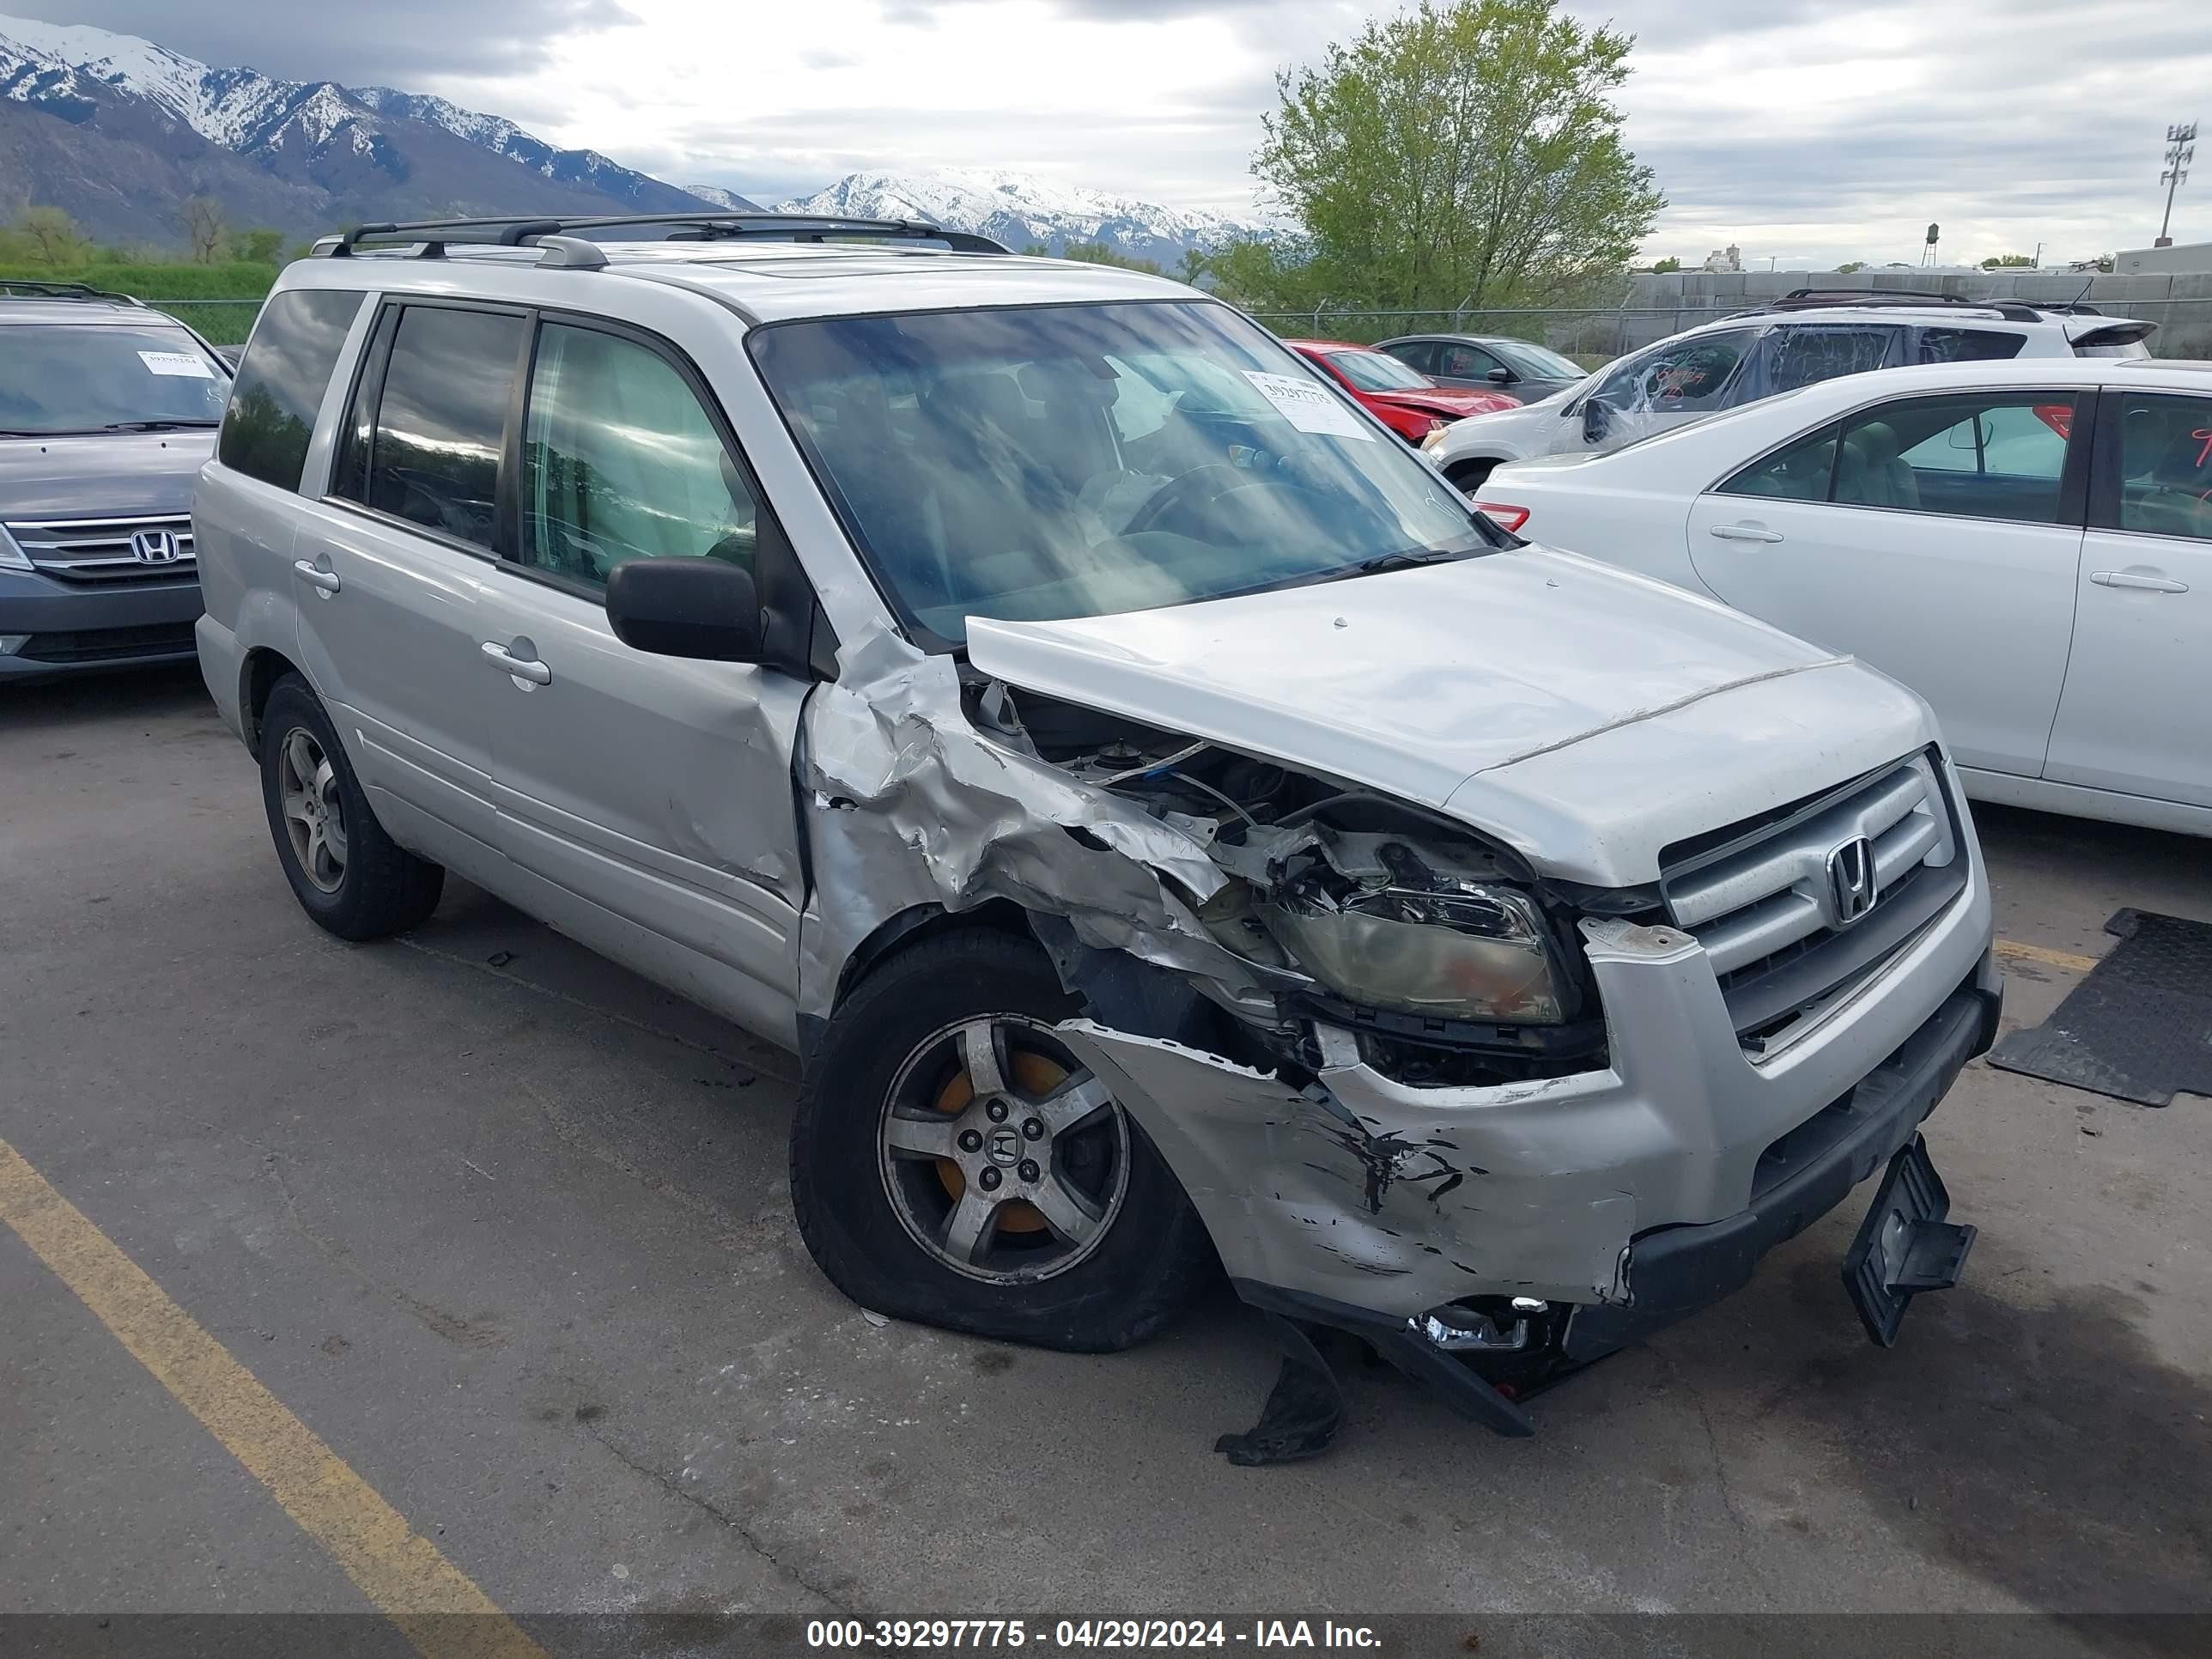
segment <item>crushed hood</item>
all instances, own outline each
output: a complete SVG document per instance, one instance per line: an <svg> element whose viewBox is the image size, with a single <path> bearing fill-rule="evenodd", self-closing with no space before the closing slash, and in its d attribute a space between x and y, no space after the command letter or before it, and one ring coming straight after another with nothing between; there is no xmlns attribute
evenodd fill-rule
<svg viewBox="0 0 2212 1659"><path fill-rule="evenodd" d="M1530 547L1444 564L1160 610L1047 623L970 619L967 641L972 665L1011 684L1311 769L1442 810L1469 778L1688 707L1721 691L1814 671L1881 678L1765 624L1666 586L1571 555Z"/></svg>
<svg viewBox="0 0 2212 1659"><path fill-rule="evenodd" d="M190 510L198 472L213 453L216 434L214 428L185 428L169 432L86 434L37 438L0 438L0 522L73 518L125 518L182 514Z"/></svg>

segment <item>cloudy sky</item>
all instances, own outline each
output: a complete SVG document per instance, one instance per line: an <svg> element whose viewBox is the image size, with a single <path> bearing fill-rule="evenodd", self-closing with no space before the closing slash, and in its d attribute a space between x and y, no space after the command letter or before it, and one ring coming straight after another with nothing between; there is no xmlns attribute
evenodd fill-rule
<svg viewBox="0 0 2212 1659"><path fill-rule="evenodd" d="M9 0L5 9L135 33L217 64L247 63L273 75L400 86L507 115L555 142L592 148L678 183L719 183L764 200L810 191L850 170L962 165L1009 167L1173 204L1249 214L1255 207L1249 161L1279 66L1306 61L1394 0L379 0L373 5L316 7L281 0ZM2060 260L2150 241L2162 204L2160 154L2167 122L2194 118L2212 72L2212 5L2196 0L1564 0L1585 20L1610 19L1639 36L1625 100L1629 141L1671 200L1646 251L1694 263L1722 243L1740 243L1747 265L1916 259L1925 222L1941 222L1946 260L2035 249ZM2179 240L2212 240L2212 151L2199 179L2183 190L2174 228Z"/></svg>

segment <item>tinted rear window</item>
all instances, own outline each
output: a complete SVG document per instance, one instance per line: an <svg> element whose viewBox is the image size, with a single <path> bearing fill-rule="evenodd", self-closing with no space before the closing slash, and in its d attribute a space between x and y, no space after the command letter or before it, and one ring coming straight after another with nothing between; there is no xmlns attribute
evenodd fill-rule
<svg viewBox="0 0 2212 1659"><path fill-rule="evenodd" d="M374 429L367 490L369 507L487 549L493 545L498 468L524 324L518 315L411 306L401 316L386 374Z"/></svg>
<svg viewBox="0 0 2212 1659"><path fill-rule="evenodd" d="M2010 360L2018 356L2027 342L2024 334L1989 330L1959 328L1925 328L1920 331L1917 360L1923 363Z"/></svg>
<svg viewBox="0 0 2212 1659"><path fill-rule="evenodd" d="M362 294L331 290L295 290L273 296L264 307L238 373L218 445L221 463L264 482L297 492L316 416L347 333L363 301Z"/></svg>

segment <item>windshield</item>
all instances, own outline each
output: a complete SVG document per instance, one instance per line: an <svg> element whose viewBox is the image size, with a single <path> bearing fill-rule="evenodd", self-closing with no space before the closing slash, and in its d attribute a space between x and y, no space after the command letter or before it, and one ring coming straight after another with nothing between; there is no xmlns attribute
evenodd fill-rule
<svg viewBox="0 0 2212 1659"><path fill-rule="evenodd" d="M967 618L1057 619L1152 608L1354 574L1370 562L1461 555L1502 545L1443 480L1255 325L1217 303L1127 302L807 320L761 327L749 337L763 375L879 586L907 622L942 643L964 641Z"/></svg>
<svg viewBox="0 0 2212 1659"><path fill-rule="evenodd" d="M1328 354L1329 362L1358 390L1372 392L1433 389L1436 382L1398 359L1376 351L1337 351Z"/></svg>
<svg viewBox="0 0 2212 1659"><path fill-rule="evenodd" d="M1587 373L1571 359L1544 346L1527 343L1506 341L1491 341L1487 348L1525 379L1580 379Z"/></svg>
<svg viewBox="0 0 2212 1659"><path fill-rule="evenodd" d="M0 434L56 435L151 425L214 426L222 416L228 386L228 374L191 335L174 326L32 323L0 328Z"/></svg>

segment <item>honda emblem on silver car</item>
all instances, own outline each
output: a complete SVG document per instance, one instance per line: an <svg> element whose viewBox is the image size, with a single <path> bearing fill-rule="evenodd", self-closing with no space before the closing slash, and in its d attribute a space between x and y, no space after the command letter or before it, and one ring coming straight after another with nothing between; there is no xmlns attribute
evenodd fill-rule
<svg viewBox="0 0 2212 1659"><path fill-rule="evenodd" d="M153 564L175 562L182 556L180 540L176 533L161 528L136 531L131 535L131 544L134 556L139 562Z"/></svg>
<svg viewBox="0 0 2212 1659"><path fill-rule="evenodd" d="M1845 927L1863 918L1875 905L1880 893L1872 842L1866 836L1857 836L1838 846L1827 855L1826 868L1830 899L1836 924Z"/></svg>

